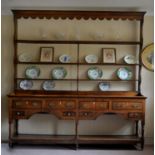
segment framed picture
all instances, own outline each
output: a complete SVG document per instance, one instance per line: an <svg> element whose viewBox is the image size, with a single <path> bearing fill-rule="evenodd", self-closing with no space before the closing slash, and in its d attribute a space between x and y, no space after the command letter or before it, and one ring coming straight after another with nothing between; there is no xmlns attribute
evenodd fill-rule
<svg viewBox="0 0 155 155"><path fill-rule="evenodd" d="M102 48L102 62L105 63L116 63L116 49L114 48Z"/></svg>
<svg viewBox="0 0 155 155"><path fill-rule="evenodd" d="M40 61L43 62L53 62L54 58L54 47L40 47Z"/></svg>

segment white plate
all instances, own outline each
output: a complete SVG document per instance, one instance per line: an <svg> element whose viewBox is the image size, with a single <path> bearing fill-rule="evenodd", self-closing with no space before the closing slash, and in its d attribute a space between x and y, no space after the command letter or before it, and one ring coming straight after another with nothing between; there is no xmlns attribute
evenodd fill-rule
<svg viewBox="0 0 155 155"><path fill-rule="evenodd" d="M30 66L32 67L28 67L25 72L26 77L32 79L38 78L40 74L40 69L34 66Z"/></svg>
<svg viewBox="0 0 155 155"><path fill-rule="evenodd" d="M34 83L30 80L22 80L21 82L20 80L19 86L21 89L26 90L30 90L32 88L33 84Z"/></svg>
<svg viewBox="0 0 155 155"><path fill-rule="evenodd" d="M59 58L59 61L62 63L69 63L71 61L71 57L69 55L63 54L65 55L61 55Z"/></svg>
<svg viewBox="0 0 155 155"><path fill-rule="evenodd" d="M102 70L98 69L100 68L95 67L93 68L88 69L87 75L88 73L88 78L93 80L98 79L100 79L101 78L103 74Z"/></svg>
<svg viewBox="0 0 155 155"><path fill-rule="evenodd" d="M117 72L117 76L122 80L130 80L131 79L133 74L132 73L130 69L126 67L122 67L118 69Z"/></svg>
<svg viewBox="0 0 155 155"><path fill-rule="evenodd" d="M51 80L46 80L48 81L44 81L42 85L43 90L50 91L54 89L55 87L55 83Z"/></svg>
<svg viewBox="0 0 155 155"><path fill-rule="evenodd" d="M31 56L26 53L23 53L18 56L18 61L21 62L30 62L31 60Z"/></svg>
<svg viewBox="0 0 155 155"><path fill-rule="evenodd" d="M97 63L98 61L98 57L95 55L88 55L85 57L85 61L88 63Z"/></svg>
<svg viewBox="0 0 155 155"><path fill-rule="evenodd" d="M110 88L110 83L108 82L101 82L99 85L99 89L102 91L108 91Z"/></svg>
<svg viewBox="0 0 155 155"><path fill-rule="evenodd" d="M134 56L132 55L127 55L124 57L124 61L128 64L135 64L136 62L136 60Z"/></svg>
<svg viewBox="0 0 155 155"><path fill-rule="evenodd" d="M55 79L62 79L66 77L67 73L67 71L62 67L57 67L53 69L52 72L52 78Z"/></svg>

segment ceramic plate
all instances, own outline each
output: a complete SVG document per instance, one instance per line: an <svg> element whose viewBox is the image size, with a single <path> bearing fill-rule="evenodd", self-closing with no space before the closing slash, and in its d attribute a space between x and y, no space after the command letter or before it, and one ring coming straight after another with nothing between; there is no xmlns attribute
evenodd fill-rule
<svg viewBox="0 0 155 155"><path fill-rule="evenodd" d="M154 71L154 44L152 44L154 43L150 44L143 49L141 56L142 63L144 66L145 67L151 71Z"/></svg>
<svg viewBox="0 0 155 155"><path fill-rule="evenodd" d="M43 90L50 91L54 89L55 87L55 83L51 80L46 80L48 81L44 81L42 85Z"/></svg>
<svg viewBox="0 0 155 155"><path fill-rule="evenodd" d="M62 67L57 67L53 69L52 72L52 78L55 79L62 79L66 77L67 73L67 71Z"/></svg>
<svg viewBox="0 0 155 155"><path fill-rule="evenodd" d="M97 63L98 61L98 57L95 55L88 55L85 57L85 61L88 63Z"/></svg>
<svg viewBox="0 0 155 155"><path fill-rule="evenodd" d="M126 67L121 67L123 68L119 68L117 71L117 76L122 80L130 80L132 77L132 73L130 69Z"/></svg>
<svg viewBox="0 0 155 155"><path fill-rule="evenodd" d="M101 82L99 85L99 89L102 91L106 91L110 89L110 83L108 82Z"/></svg>
<svg viewBox="0 0 155 155"><path fill-rule="evenodd" d="M88 78L91 79L95 79L93 80L97 79L100 79L101 78L103 74L102 70L98 69L100 68L95 67L94 68L90 68L87 73L88 73Z"/></svg>
<svg viewBox="0 0 155 155"><path fill-rule="evenodd" d="M127 55L124 57L124 61L128 64L135 64L136 62L135 57L132 55Z"/></svg>
<svg viewBox="0 0 155 155"><path fill-rule="evenodd" d="M62 63L69 63L71 61L71 57L69 55L63 54L65 55L61 55L59 58L59 61Z"/></svg>
<svg viewBox="0 0 155 155"><path fill-rule="evenodd" d="M18 61L21 62L30 62L31 60L31 56L26 53L23 53L18 56Z"/></svg>
<svg viewBox="0 0 155 155"><path fill-rule="evenodd" d="M25 72L26 77L32 79L38 78L40 74L40 69L34 66L30 66L32 67L28 67Z"/></svg>
<svg viewBox="0 0 155 155"><path fill-rule="evenodd" d="M19 87L24 90L30 90L32 88L33 84L34 83L30 80L23 80L21 81L20 82Z"/></svg>

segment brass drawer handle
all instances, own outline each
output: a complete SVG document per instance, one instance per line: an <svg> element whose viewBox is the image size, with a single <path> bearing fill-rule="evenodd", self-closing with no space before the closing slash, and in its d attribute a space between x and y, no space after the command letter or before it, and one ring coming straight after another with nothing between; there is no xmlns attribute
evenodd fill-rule
<svg viewBox="0 0 155 155"><path fill-rule="evenodd" d="M38 103L37 102L33 102L32 104L34 107L38 106Z"/></svg>

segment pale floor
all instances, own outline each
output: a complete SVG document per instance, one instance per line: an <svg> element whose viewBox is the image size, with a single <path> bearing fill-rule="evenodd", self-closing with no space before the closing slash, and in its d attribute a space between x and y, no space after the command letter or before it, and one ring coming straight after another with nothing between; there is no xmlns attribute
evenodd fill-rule
<svg viewBox="0 0 155 155"><path fill-rule="evenodd" d="M1 155L153 155L154 153L153 146L145 146L144 150L143 151L133 150L110 150L92 149L81 149L77 150L62 148L61 149L59 148L41 147L33 146L16 146L12 149L9 149L8 145L6 144L2 144L1 147Z"/></svg>

